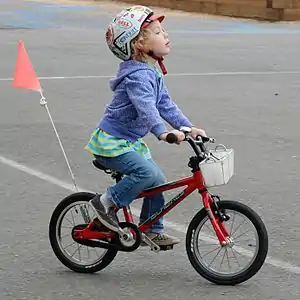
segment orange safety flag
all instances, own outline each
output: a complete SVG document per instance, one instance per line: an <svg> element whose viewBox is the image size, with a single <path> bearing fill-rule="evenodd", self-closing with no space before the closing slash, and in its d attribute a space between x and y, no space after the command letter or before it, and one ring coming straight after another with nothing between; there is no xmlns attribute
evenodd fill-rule
<svg viewBox="0 0 300 300"><path fill-rule="evenodd" d="M30 60L25 49L23 41L19 40L18 43L18 53L17 57L15 73L14 75L13 86L15 88L21 88L28 89L36 91L41 92L42 90L40 83L31 64Z"/></svg>

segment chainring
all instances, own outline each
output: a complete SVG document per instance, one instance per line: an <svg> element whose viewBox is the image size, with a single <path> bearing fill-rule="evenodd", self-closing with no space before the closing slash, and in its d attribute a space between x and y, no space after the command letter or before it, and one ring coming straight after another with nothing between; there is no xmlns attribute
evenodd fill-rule
<svg viewBox="0 0 300 300"><path fill-rule="evenodd" d="M141 235L141 234L138 228L135 224L128 222L119 222L119 227L123 229L126 233L127 237L122 236L122 234L117 236L116 244L117 243L121 247L123 251L130 252L131 252L137 249L140 245L142 240Z"/></svg>

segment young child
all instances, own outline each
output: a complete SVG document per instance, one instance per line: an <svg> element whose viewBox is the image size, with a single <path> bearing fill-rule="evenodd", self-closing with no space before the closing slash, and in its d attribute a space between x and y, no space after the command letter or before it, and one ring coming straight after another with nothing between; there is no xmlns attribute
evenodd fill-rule
<svg viewBox="0 0 300 300"><path fill-rule="evenodd" d="M167 73L162 58L170 52L170 43L168 36L161 24L165 16L155 16L150 8L143 6L134 6L119 13L111 22L106 33L106 41L113 54L122 60L116 78L109 83L114 94L111 104L107 105L105 112L98 126L93 132L86 149L92 153L100 163L108 168L118 171L126 175L120 182L109 187L103 195L98 195L89 202L102 224L113 231L118 231L118 225L115 210L128 205L145 189L166 183L164 174L152 158L150 151L142 138L150 132L160 140L165 141L168 132L162 119L166 121L174 128L173 132L177 137L179 143L184 140L185 134L178 129L183 126L190 127L192 137L199 135L206 136L204 130L193 127L191 123L169 97L162 75L156 67L157 61L164 75ZM146 235L158 245L173 245L179 243L179 239L164 233L163 219L161 217ZM164 206L164 198L162 194L144 198L140 218L140 224Z"/></svg>

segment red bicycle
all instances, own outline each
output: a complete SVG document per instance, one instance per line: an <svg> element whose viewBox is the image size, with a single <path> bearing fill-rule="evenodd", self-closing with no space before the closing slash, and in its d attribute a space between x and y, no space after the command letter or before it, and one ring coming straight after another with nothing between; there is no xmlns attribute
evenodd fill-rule
<svg viewBox="0 0 300 300"><path fill-rule="evenodd" d="M120 228L119 232L113 232L103 226L96 217L88 202L96 194L87 192L80 192L71 194L60 202L55 209L51 218L49 228L49 236L52 249L59 260L67 267L76 272L87 273L97 272L108 266L113 260L119 251L128 252L133 252L142 245L147 245L156 253L170 248L160 247L152 241L144 234L151 225L159 218L165 215L193 192L197 190L202 197L203 207L192 219L187 229L185 246L189 260L194 269L202 276L213 283L227 285L233 285L241 283L249 279L257 273L264 263L268 250L268 234L263 222L256 212L244 204L236 201L229 201L221 200L219 196L213 195L208 191L208 187L226 184L233 175L233 151L208 150L204 144L208 142L214 142L212 138L200 137L195 140L186 134L186 140L194 150L195 156L190 157L188 165L194 175L143 191L137 199L185 186L182 192L166 203L162 210L154 214L142 224L138 226L134 224L134 220L129 206L121 208L125 221L119 223ZM117 182L123 179L123 175L113 170L109 170L94 160L93 163L95 167L108 173ZM176 143L176 135L169 134L167 139L168 143ZM104 252L99 254L100 249ZM242 246L240 242L246 243Z"/></svg>

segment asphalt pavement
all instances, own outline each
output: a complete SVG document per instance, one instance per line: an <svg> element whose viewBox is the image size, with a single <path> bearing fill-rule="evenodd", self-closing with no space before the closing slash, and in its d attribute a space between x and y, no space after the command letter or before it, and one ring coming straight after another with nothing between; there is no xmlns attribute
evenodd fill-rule
<svg viewBox="0 0 300 300"><path fill-rule="evenodd" d="M108 50L104 38L104 30L111 17L121 8L114 4L73 1L36 1L2 0L0 4L0 203L0 300L23 299L133 299L249 299L300 300L299 276L300 272L300 211L299 207L300 153L299 121L300 109L299 94L300 88L299 23L271 23L187 14L167 11L166 28L172 41L172 51L166 62L169 74L166 78L170 95L192 121L221 143L235 150L235 175L228 185L213 189L224 198L238 200L249 205L264 219L269 235L269 256L263 268L247 282L235 287L222 287L211 284L197 274L189 263L185 250L185 230L194 214L203 206L196 192L167 215L167 231L181 238L182 242L172 251L155 254L144 248L130 254L119 253L113 263L104 270L93 275L77 274L65 268L53 254L48 238L48 223L55 206L72 191L72 180L46 111L39 103L39 94L32 91L13 89L11 85L16 60L18 39L23 41L42 85L53 118L80 188L95 191L102 191L112 182L109 176L96 170L91 163L91 156L84 148L106 105L111 99L108 80L114 75L118 62ZM188 159L192 152L187 144L177 146L160 143L151 135L146 140L156 161L161 165L169 180L189 176ZM133 205L138 212L140 201Z"/></svg>

